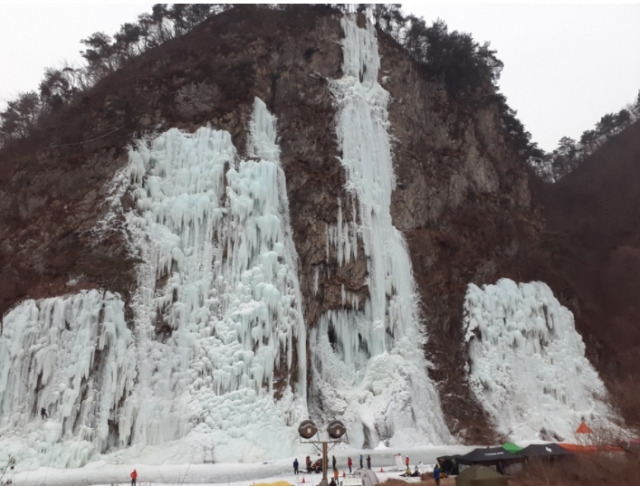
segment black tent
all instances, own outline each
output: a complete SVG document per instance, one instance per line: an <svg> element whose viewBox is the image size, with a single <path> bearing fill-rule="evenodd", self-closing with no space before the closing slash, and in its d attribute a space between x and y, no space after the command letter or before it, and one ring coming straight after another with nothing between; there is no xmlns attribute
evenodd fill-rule
<svg viewBox="0 0 640 486"><path fill-rule="evenodd" d="M462 456L458 460L459 463L469 465L477 464L486 465L505 465L514 462L523 462L525 458L521 453L511 453L501 447L485 448L477 448Z"/></svg>
<svg viewBox="0 0 640 486"><path fill-rule="evenodd" d="M528 458L554 458L573 454L570 451L554 443L547 443L545 444L532 444L519 451L519 454Z"/></svg>
<svg viewBox="0 0 640 486"><path fill-rule="evenodd" d="M460 455L449 455L437 457L437 461L439 465L442 472L448 476L455 475L459 475L459 458L463 456Z"/></svg>

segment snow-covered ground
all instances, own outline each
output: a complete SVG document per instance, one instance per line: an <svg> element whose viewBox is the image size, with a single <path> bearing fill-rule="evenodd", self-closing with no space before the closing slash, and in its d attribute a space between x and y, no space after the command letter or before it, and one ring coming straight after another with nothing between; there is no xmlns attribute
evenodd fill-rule
<svg viewBox="0 0 640 486"><path fill-rule="evenodd" d="M128 485L130 472L135 468L138 473L137 486L145 486L154 484L189 485L207 485L250 486L256 483L265 482L286 481L293 485L317 485L322 478L321 474L304 472L304 461L307 454L303 452L296 457L300 463L300 475L294 476L292 466L293 458L257 463L184 464L167 464L163 461L172 462L160 453L156 456L145 458L146 463L130 461L124 458L110 460L90 463L84 467L71 469L58 469L44 467L29 471L7 472L2 480L11 480L14 486L53 486L118 485ZM347 466L347 457L352 457L354 474L359 465L359 455L371 455L371 467L381 482L391 477L396 477L403 472L395 466L394 455L400 453L403 459L409 456L412 470L418 464L422 473L430 471L438 456L450 454L466 453L476 446L455 446L437 447L419 447L405 450L386 448L364 451L352 449L329 450L329 463L335 454L340 475L349 474ZM310 454L314 461L320 454Z"/></svg>

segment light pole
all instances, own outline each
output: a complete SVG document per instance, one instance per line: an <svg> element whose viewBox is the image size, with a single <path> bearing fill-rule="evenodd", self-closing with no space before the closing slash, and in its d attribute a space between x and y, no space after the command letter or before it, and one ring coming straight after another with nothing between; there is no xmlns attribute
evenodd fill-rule
<svg viewBox="0 0 640 486"><path fill-rule="evenodd" d="M346 433L346 429L343 423L337 420L333 420L327 427L327 433L332 440L317 440L313 441L309 440L318 432L318 429L314 422L308 419L300 423L298 430L299 434L302 438L306 439L317 448L317 444L321 444L322 464L322 471L323 475L319 486L327 486L327 463L328 443L330 442L335 445L336 443L340 442L341 437Z"/></svg>

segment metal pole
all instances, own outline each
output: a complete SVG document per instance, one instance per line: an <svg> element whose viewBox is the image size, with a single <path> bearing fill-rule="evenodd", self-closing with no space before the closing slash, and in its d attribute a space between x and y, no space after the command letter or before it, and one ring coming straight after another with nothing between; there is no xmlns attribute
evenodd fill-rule
<svg viewBox="0 0 640 486"><path fill-rule="evenodd" d="M322 450L323 456L323 484L328 484L327 481L327 461L328 457L327 456L328 448L327 441L323 441L322 446L323 446Z"/></svg>

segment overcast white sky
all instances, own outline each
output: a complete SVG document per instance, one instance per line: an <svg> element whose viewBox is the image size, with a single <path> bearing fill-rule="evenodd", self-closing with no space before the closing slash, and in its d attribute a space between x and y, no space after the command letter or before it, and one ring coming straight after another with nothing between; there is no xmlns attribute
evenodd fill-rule
<svg viewBox="0 0 640 486"><path fill-rule="evenodd" d="M636 99L640 83L640 0L626 0L614 4L566 0L561 3L539 1L534 4L516 0L489 3L478 0L439 2L423 1L403 2L405 11L423 17L430 23L439 17L445 20L450 29L471 33L478 43L489 41L505 65L500 82L501 91L536 142L545 150L552 150L563 135L579 138L583 131L592 128L602 115L619 110ZM63 60L80 63L79 51L85 47L79 41L95 32L115 33L123 23L136 21L139 14L150 11L154 2L32 2L27 0L20 3L0 1L0 109L5 109L6 101L14 99L18 93L36 89L46 67L58 67Z"/></svg>

